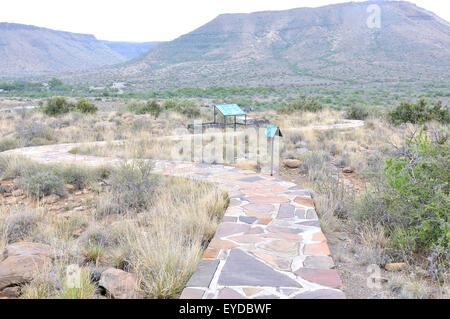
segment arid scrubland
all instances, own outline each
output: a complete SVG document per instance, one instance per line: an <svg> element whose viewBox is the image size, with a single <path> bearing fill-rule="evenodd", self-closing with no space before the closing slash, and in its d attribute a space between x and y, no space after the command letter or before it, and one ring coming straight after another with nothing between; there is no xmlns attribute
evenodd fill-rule
<svg viewBox="0 0 450 319"><path fill-rule="evenodd" d="M448 298L448 206L448 166L449 152L447 108L426 106L429 113L419 115L417 123L393 123L392 117L406 112L389 112L383 109L352 108L346 111L331 110L311 98L301 98L277 112L272 111L250 114L255 117L264 117L280 127L283 134L280 160L292 160L289 165L282 165L277 175L312 191L313 198L340 274L346 286L346 294L351 298ZM174 298L182 290L215 230L227 203L226 196L210 185L178 178L161 177L151 174L151 168L139 162L118 169L104 168L91 171L83 168L63 167L41 169L35 174L37 166L22 158L3 158L1 162L3 204L0 224L2 228L1 249L14 242L29 241L48 244L57 252L63 252L52 259L52 268L41 277L20 288L20 295L25 298L68 297L98 297L106 292L97 289L100 271L108 267L123 270L133 275L139 288L135 296L153 298ZM180 107L180 101L166 102L130 102L132 108L121 105L118 112L103 107L95 114L72 112L50 117L38 110L15 113L0 112L0 150L29 146L59 143L81 143L72 149L71 153L128 159L172 159L172 151L179 141L169 136L191 134L184 128L195 120L212 121L212 110L191 102L189 107ZM82 267L83 289L76 293L65 285L63 269L72 263ZM364 126L334 129L332 125L346 123L349 119L364 120ZM220 131L204 131L203 146L208 147L218 142L214 134ZM380 270L372 278L377 288L367 288L367 270L374 265ZM267 158L254 164L248 163L248 168L259 169L269 164ZM177 159L192 160L191 154L178 152ZM89 144L95 141L105 141L100 145ZM413 110L410 104L402 107ZM233 161L224 164L234 165Z"/></svg>
<svg viewBox="0 0 450 319"><path fill-rule="evenodd" d="M30 280L23 278L21 282L2 283L1 289L13 285L15 294L23 298L99 298L103 297L142 298L172 298L177 297L194 271L228 204L227 195L209 184L180 178L153 175L149 164L142 162L127 163L118 168L104 167L92 169L73 166L48 166L34 163L27 159L19 157L1 157L0 170L2 181L2 205L0 213L1 249L23 242L42 244L41 250L48 246L51 257ZM75 265L81 272L81 287L71 287L68 283L67 269ZM99 274L120 271L115 281L101 283L108 289L99 289L99 281L107 281ZM132 285L125 294L117 287L128 273Z"/></svg>

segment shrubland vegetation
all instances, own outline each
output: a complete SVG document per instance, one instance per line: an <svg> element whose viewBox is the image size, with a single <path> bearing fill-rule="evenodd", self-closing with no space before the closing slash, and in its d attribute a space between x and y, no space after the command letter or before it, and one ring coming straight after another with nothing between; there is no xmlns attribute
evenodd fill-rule
<svg viewBox="0 0 450 319"><path fill-rule="evenodd" d="M48 244L57 252L52 265L40 273L36 278L19 289L22 298L73 298L77 299L98 298L102 292L97 286L101 270L112 267L136 274L139 294L147 298L172 298L177 297L194 271L228 204L227 195L210 184L173 177L163 177L152 174L150 163L136 162L117 167L89 168L63 165L51 166L36 163L21 157L1 157L0 159L0 182L14 180L13 188L24 192L23 206L28 196L41 202L22 207L2 206L0 210L0 249L11 243L26 241ZM62 201L70 201L71 197L88 196L93 203L88 211L81 211L68 207L63 211L55 211L46 203L47 196L56 196ZM76 289L66 286L66 270L69 265L79 265L82 274L81 287ZM66 183L74 186L75 190L66 191Z"/></svg>
<svg viewBox="0 0 450 319"><path fill-rule="evenodd" d="M190 123L195 116L210 122L212 111L200 106L212 102L194 97L209 94L219 102L236 102L225 94L240 94L246 105L261 108L270 105L278 106L277 110L264 111L264 116L281 127L284 134L283 158L295 158L302 162L296 173L306 179L300 182L314 191L314 196L324 232L349 234L356 263L384 265L390 262L407 262L410 268L403 279L396 279L395 285L403 285L405 296L432 296L428 288L413 292L407 287L430 287L429 279L444 285L448 282L449 243L447 214L449 202L448 139L449 107L439 101L421 98L416 102L402 101L403 94L396 97L390 108L370 107L367 102L342 103L329 107L341 93L322 90L320 94L307 95L301 90L285 89L286 94L274 100L270 95L279 93L281 89L234 88L172 90L135 96L133 100L122 99L123 107L115 111L100 110L91 112L93 104L103 105L102 98L72 102L66 98L56 97L44 102L42 110L0 114L0 151L18 147L71 142L111 141L102 146L89 144L77 146L71 151L78 153L125 158L170 158L171 141L164 139L156 139ZM56 226L55 233L67 228L71 234L80 229L101 241L83 239L84 245L77 258L95 264L100 260L137 273L147 296L171 297L179 292L193 266L200 246L196 240L186 252L181 244L172 250L155 242L153 237L136 238L142 225L158 223L174 228L173 221L163 221L160 212L164 209L179 210L180 204L177 199L177 191L187 196L191 186L202 191L188 200L201 200L209 186L204 189L184 180L155 177L146 166L133 165L102 175L73 167L48 169L21 164L17 170L10 160L8 165L0 164L0 172L6 172L3 178L14 178L16 187L38 199L51 194L65 197L64 184L72 184L77 189L86 189L103 180L109 185L99 196L92 216L78 216ZM14 239L37 239L36 231L47 217L40 211L28 210L18 217L8 219L12 229L23 228ZM103 239L111 230L100 222L111 218L126 219L131 214L140 221L126 226L126 242L109 246ZM348 130L313 130L311 126L339 124L346 119L365 120L365 126ZM186 269L175 282L176 290L166 286L168 269L175 264ZM267 96L267 105L255 103L254 92ZM204 224L200 227L205 234L214 232L203 217L198 217ZM365 96L379 97L376 92L354 92L354 97ZM38 293L32 283L25 291L24 296ZM150 282L146 275L151 269L159 283ZM187 223L189 217L187 208L178 218ZM333 251L336 260L350 258L337 251ZM186 237L170 237L174 243L186 242ZM415 278L415 267L420 267L425 273ZM343 167L355 172L349 177L342 173ZM149 247L156 247L163 258L158 258ZM175 236L161 231L156 236ZM296 132L286 130L295 127L304 128ZM434 97L446 96L445 90ZM170 203L165 209L160 202ZM164 258L170 259L173 263L168 265ZM121 144L112 141L127 140Z"/></svg>

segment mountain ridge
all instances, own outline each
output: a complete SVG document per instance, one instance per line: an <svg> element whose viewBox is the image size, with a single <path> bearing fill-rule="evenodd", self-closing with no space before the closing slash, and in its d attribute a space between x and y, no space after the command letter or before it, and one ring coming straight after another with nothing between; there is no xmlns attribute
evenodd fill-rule
<svg viewBox="0 0 450 319"><path fill-rule="evenodd" d="M263 11L252 13L222 14L204 25L172 41L160 44L131 63L106 68L102 71L82 76L84 81L103 82L111 79L131 82L142 88L171 88L187 86L254 86L323 85L340 83L359 82L442 81L450 76L450 23L432 13L406 1L370 1L335 4L316 8L300 8L276 11ZM379 5L381 12L381 28L370 28L367 24L370 14L366 9L373 4ZM72 74L73 80L77 82L77 76Z"/></svg>

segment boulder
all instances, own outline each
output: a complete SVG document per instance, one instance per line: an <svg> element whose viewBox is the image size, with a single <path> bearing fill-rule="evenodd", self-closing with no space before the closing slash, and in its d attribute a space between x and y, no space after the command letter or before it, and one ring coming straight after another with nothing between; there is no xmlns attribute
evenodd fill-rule
<svg viewBox="0 0 450 319"><path fill-rule="evenodd" d="M287 159L283 161L283 164L287 167L293 169L297 168L301 165L301 161L296 159Z"/></svg>
<svg viewBox="0 0 450 319"><path fill-rule="evenodd" d="M3 253L3 258L5 259L9 257L18 256L41 256L50 258L54 258L56 252L49 245L37 243L27 242L19 242L17 243L11 244L6 247Z"/></svg>
<svg viewBox="0 0 450 319"><path fill-rule="evenodd" d="M10 286L24 284L32 280L36 276L40 273L46 270L45 269L51 265L51 259L45 256L33 255L21 255L17 256L10 256L0 263L0 291Z"/></svg>
<svg viewBox="0 0 450 319"><path fill-rule="evenodd" d="M113 268L109 268L102 273L99 283L99 286L104 288L114 299L138 299L143 297L137 290L137 280L135 275L118 269Z"/></svg>

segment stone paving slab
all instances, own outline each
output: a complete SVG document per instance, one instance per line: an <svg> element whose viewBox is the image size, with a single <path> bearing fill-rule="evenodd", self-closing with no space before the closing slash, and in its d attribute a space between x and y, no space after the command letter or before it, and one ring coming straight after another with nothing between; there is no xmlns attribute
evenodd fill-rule
<svg viewBox="0 0 450 319"><path fill-rule="evenodd" d="M212 183L229 193L231 201L222 222L198 266L183 292L180 298L189 299L211 299L215 298L236 299L244 298L267 299L304 299L338 299L345 298L345 294L341 291L342 283L336 270L324 235L323 235L310 193L293 183L250 171L222 165L199 164L187 162L153 160L155 173L204 180ZM1 153L5 155L25 155L36 161L44 163L72 163L96 166L108 164L117 165L124 161L118 159L69 154L69 150L79 144L61 144L55 145L18 149Z"/></svg>

